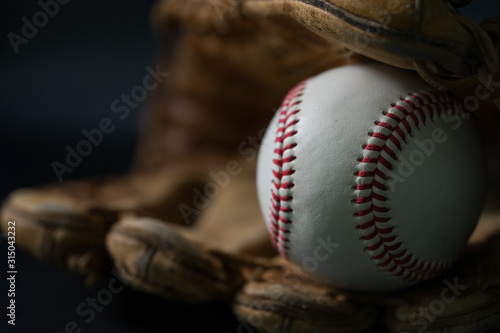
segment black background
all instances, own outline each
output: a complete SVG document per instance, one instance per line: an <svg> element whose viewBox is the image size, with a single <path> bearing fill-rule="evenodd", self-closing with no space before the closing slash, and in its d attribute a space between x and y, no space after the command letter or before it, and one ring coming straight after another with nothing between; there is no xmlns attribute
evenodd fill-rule
<svg viewBox="0 0 500 333"><path fill-rule="evenodd" d="M50 163L65 160L65 145L75 146L82 138L81 130L96 128L101 119L111 115L110 104L123 93L129 93L131 88L142 83L146 66L154 64L156 48L149 22L152 0L71 1L59 7L59 11L26 45L21 44L16 55L7 38L9 31L21 35L22 17L30 19L40 8L36 1L3 1L0 6L0 137L0 201L15 188L34 186L58 181ZM88 325L76 312L77 306L106 286L111 276L93 289L85 289L82 277L41 265L18 249L16 263L18 271L16 285L16 327L6 325L7 287L5 276L7 247L5 239L0 239L0 322L0 332L63 332L67 321L76 321L84 332L242 332L241 328L225 304L190 306L165 301L157 297L133 291L129 288L114 296L112 302ZM127 170L133 154L137 133L138 107L124 120L116 124L116 129L70 174L65 174L65 179L75 179L100 174L121 173ZM478 22L485 17L500 14L498 1L476 0L461 12Z"/></svg>
<svg viewBox="0 0 500 333"><path fill-rule="evenodd" d="M50 164L54 161L64 162L66 145L74 146L83 139L81 131L96 128L103 117L116 118L109 105L123 93L129 93L134 86L141 85L148 65L155 67L156 46L149 22L150 10L154 1L118 1L74 0L59 7L59 11L26 45L21 44L16 55L7 38L9 31L21 35L22 17L30 19L40 8L35 1L3 1L1 9L0 94L0 200L4 199L9 192L17 188L58 182ZM88 324L76 312L77 306L89 297L95 297L100 289L105 289L112 276L105 277L102 283L88 290L84 285L82 277L42 265L18 249L16 255L17 276L16 285L16 326L7 325L7 285L5 277L7 258L7 241L0 238L0 310L0 332L64 332L66 322L75 321L84 332L236 332L239 324L233 317L230 308L224 304L211 304L207 306L191 306L168 302L158 297L137 292L128 287L114 296L112 301ZM93 175L126 172L132 157L137 134L136 128L140 107L136 107L125 120L115 122L116 127L71 174L64 174L64 179L77 179Z"/></svg>

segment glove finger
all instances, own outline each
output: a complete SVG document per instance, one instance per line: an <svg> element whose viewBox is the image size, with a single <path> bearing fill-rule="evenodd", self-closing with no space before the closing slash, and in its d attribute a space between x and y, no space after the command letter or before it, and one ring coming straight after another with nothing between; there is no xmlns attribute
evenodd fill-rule
<svg viewBox="0 0 500 333"><path fill-rule="evenodd" d="M401 293L400 298L400 304L390 306L387 317L387 326L394 332L482 332L500 326L500 263L498 259L500 254L500 214L491 214L487 213L481 220L467 248L455 266L444 275L430 282Z"/></svg>
<svg viewBox="0 0 500 333"><path fill-rule="evenodd" d="M2 231L8 233L8 221L16 221L16 244L42 262L88 275L88 282L93 283L109 262L104 240L109 227L118 220L119 214L123 212L139 212L143 215L165 218L184 223L178 208L179 203L193 195L189 192L197 182L198 172L185 167L178 170L163 170L146 174L130 174L121 178L99 179L70 182L33 189L23 189L12 192L2 207Z"/></svg>
<svg viewBox="0 0 500 333"><path fill-rule="evenodd" d="M2 231L7 234L11 225L15 225L16 246L24 250L43 263L58 267L64 267L72 271L88 274L87 283L91 284L96 281L100 270L106 263L106 255L103 240L109 224L116 219L116 213L112 211L93 209L80 204L63 193L32 189L24 189L13 192L2 207L1 222Z"/></svg>
<svg viewBox="0 0 500 333"><path fill-rule="evenodd" d="M294 267L286 263L281 267L268 269L262 276L246 284L236 296L233 305L234 312L245 321L261 332L364 332L373 327L380 312L380 308L369 302L369 297L347 293L326 285Z"/></svg>
<svg viewBox="0 0 500 333"><path fill-rule="evenodd" d="M308 2L301 1L243 0L240 7L244 17L255 18L283 15L292 18L326 40L340 42L355 52L376 60L398 67L417 70L426 81L435 86L451 90L474 88L478 83L478 78L486 72L497 75L500 67L499 57L489 34L472 21L460 15L448 0L422 2L414 1L373 0L367 1L331 0ZM463 1L452 1L457 5Z"/></svg>
<svg viewBox="0 0 500 333"><path fill-rule="evenodd" d="M106 239L107 247L119 272L127 279L134 288L159 295L167 299L187 303L194 303L210 301L223 297L227 293L235 279L229 280L222 263L217 257L203 250L182 236L170 225L160 220L144 217L138 218L126 217L112 227Z"/></svg>

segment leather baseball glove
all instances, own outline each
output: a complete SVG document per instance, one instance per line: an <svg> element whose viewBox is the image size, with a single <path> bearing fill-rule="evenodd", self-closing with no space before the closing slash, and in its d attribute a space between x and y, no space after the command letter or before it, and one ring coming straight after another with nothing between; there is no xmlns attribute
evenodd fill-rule
<svg viewBox="0 0 500 333"><path fill-rule="evenodd" d="M498 19L488 19L478 25L460 15L455 8L464 2L455 0L377 0L357 1L335 0L160 0L151 12L161 47L158 67L169 75L145 103L141 139L133 167L127 175L62 183L34 189L20 189L10 195L2 207L2 229L7 232L7 221L16 220L16 244L41 261L87 275L88 284L95 282L103 271L114 265L133 287L179 302L204 303L222 299L228 302L241 320L240 330L254 328L261 332L360 332L383 329L394 332L481 332L500 326L500 199L495 190L500 181L496 168L500 159L497 146L500 141L493 126L499 123L500 93L499 71L500 27ZM272 115L289 89L305 78L331 68L362 61L379 61L398 67L415 70L430 84L457 94L478 120L488 156L491 190L480 223L458 261L449 271L431 281L399 292L383 293L354 293L329 286L279 257L271 245L257 201L254 174L259 142Z"/></svg>

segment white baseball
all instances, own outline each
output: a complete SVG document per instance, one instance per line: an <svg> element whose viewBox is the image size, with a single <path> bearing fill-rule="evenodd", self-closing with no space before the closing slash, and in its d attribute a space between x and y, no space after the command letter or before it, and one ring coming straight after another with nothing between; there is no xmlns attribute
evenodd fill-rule
<svg viewBox="0 0 500 333"><path fill-rule="evenodd" d="M465 245L477 222L484 202L485 184L485 169L481 145L473 120L452 95L431 88L413 72L379 64L357 64L332 69L303 82L289 92L270 124L259 152L257 182L260 204L271 235L271 241L281 255L316 276L341 288L362 291L381 291L403 288L435 277L451 266Z"/></svg>

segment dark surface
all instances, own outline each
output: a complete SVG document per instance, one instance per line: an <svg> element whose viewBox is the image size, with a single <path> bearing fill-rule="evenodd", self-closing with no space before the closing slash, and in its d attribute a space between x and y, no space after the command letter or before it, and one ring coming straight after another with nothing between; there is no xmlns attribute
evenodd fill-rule
<svg viewBox="0 0 500 333"><path fill-rule="evenodd" d="M141 83L147 65L153 64L156 49L149 26L149 11L153 1L72 1L59 7L59 11L26 45L21 44L16 55L6 37L9 32L20 34L24 16L30 19L40 8L35 1L12 1L2 1L0 12L0 29L3 36L0 49L0 200L16 188L34 186L58 181L50 165L54 161L63 161L66 154L65 145L75 146L83 137L81 131L94 129L102 118L115 116L109 107L112 101ZM6 295L8 290L5 277L7 245L5 239L0 239L0 332L64 332L66 323L74 321L83 332L246 332L232 316L229 308L223 304L211 304L207 306L189 306L167 302L157 297L136 292L127 287L113 298L88 324L85 320L90 317L78 315L76 308L89 297L94 298L102 289L106 289L113 276L108 276L96 288L86 289L80 277L39 264L20 250L16 254L17 277L16 284L16 327L6 325ZM72 173L64 175L64 179L77 179L93 175L126 172L132 157L136 136L137 117L140 107L136 107L125 120L115 120L116 129L102 140ZM497 1L482 0L474 2L465 13L477 21L487 16L500 14Z"/></svg>
<svg viewBox="0 0 500 333"><path fill-rule="evenodd" d="M26 45L21 44L16 55L6 37L9 31L20 35L23 16L31 18L40 8L35 1L14 1L2 2L0 16L2 41L0 47L0 200L14 189L59 181L50 166L53 161L65 162L65 145L73 147L84 138L81 131L96 128L103 117L112 119L116 127L72 172L64 175L64 179L76 179L94 175L126 172L132 157L137 133L136 128L140 106L132 110L126 119L120 120L111 111L110 103L124 93L129 94L132 88L141 84L148 65L154 66L156 47L150 28L149 13L153 1L72 1L59 7L59 11ZM89 332L236 332L238 324L225 304L211 304L207 306L190 306L164 301L158 297L137 292L128 287L115 295L91 321L89 314L79 315L75 309L89 297L95 298L101 290L107 289L112 276L105 277L101 283L92 289L85 288L82 277L42 265L19 249L16 253L17 278L16 283L16 326L7 325L7 285L5 276L7 261L7 241L0 237L0 332L65 332L66 323L74 321L82 333Z"/></svg>

